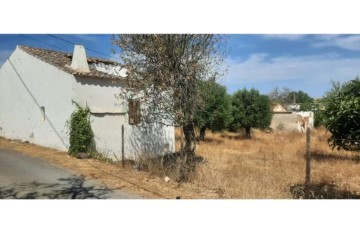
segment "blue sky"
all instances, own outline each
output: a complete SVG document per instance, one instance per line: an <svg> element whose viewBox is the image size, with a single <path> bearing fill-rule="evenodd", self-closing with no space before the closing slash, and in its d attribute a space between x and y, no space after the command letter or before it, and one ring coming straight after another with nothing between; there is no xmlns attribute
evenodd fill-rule
<svg viewBox="0 0 360 234"><path fill-rule="evenodd" d="M225 61L229 72L218 81L227 87L229 94L244 87L259 89L261 93L267 94L276 87L287 87L295 91L301 90L316 98L320 97L331 88L330 80L341 81L351 80L360 74L360 35L326 35L290 34L243 34L229 36L229 54ZM4 62L17 45L24 45L72 52L73 45L45 34L25 35L11 34L13 35L0 34L0 65ZM62 34L56 36L77 44L82 44L90 49L110 55L106 56L87 50L87 54L91 56L114 59L112 51L111 35L99 35L95 34L85 35L70 35Z"/></svg>

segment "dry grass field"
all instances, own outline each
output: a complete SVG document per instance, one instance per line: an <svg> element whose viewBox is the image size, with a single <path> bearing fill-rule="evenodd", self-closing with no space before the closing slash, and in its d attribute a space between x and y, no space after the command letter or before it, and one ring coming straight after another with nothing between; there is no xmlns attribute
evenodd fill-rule
<svg viewBox="0 0 360 234"><path fill-rule="evenodd" d="M290 132L279 132L267 133L254 130L252 140L244 140L241 134L231 133L215 133L207 132L206 141L197 144L197 154L206 158L207 162L197 166L197 171L193 183L200 187L216 190L221 198L265 199L286 199L302 197L303 186L305 178L305 169L306 141L305 134ZM311 165L312 195L317 198L360 198L360 175L359 152L333 151L327 144L328 135L324 129L319 129L311 132L311 152L312 158Z"/></svg>
<svg viewBox="0 0 360 234"><path fill-rule="evenodd" d="M100 180L111 188L119 188L138 193L147 198L174 198L179 195L183 198L228 198L251 199L290 199L303 197L303 186L305 178L305 134L286 132L276 132L268 133L253 130L253 139L249 140L244 139L241 133L237 134L228 132L218 133L207 132L206 140L197 144L197 155L204 157L206 162L197 163L195 176L191 182L183 183L177 183L173 180L164 183L164 176L172 176L169 172L155 166L146 170L134 170L131 164L123 168L117 163L106 162L93 159L87 159L81 160L70 156L66 153L43 147L16 141L11 141L0 137L0 149L9 149L14 150L47 160L52 163L75 171L87 177ZM327 144L328 135L324 129L311 132L311 152L312 158L311 165L312 195L316 198L360 198L360 152L333 151ZM181 131L177 131L177 147L180 146L179 136Z"/></svg>

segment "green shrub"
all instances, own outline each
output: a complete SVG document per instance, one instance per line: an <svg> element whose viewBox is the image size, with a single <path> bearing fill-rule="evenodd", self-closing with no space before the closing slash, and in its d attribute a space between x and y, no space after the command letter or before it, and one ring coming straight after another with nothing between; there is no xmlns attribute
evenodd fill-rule
<svg viewBox="0 0 360 234"><path fill-rule="evenodd" d="M77 108L71 115L70 120L70 146L68 151L70 155L75 155L78 153L89 153L95 151L94 134L91 128L90 117L90 111L88 107L84 108L80 107L77 103L74 102Z"/></svg>
<svg viewBox="0 0 360 234"><path fill-rule="evenodd" d="M324 122L327 130L332 134L328 141L333 148L349 150L360 150L360 110L360 78L355 79L341 84L333 82L333 89L329 92L327 94L325 98Z"/></svg>

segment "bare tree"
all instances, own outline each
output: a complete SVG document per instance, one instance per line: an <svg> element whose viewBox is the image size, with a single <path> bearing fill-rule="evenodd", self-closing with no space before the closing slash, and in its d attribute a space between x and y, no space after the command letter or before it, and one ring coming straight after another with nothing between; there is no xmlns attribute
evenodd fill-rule
<svg viewBox="0 0 360 234"><path fill-rule="evenodd" d="M269 94L269 97L271 101L281 103L279 104L286 105L294 102L291 96L290 95L291 91L289 88L285 87L284 86L281 90L279 87L275 87Z"/></svg>
<svg viewBox="0 0 360 234"><path fill-rule="evenodd" d="M195 150L195 136L193 120L196 108L202 103L199 92L200 81L210 78L215 78L220 76L224 70L222 64L225 53L225 46L226 37L221 35L187 34L149 34L145 35L133 34L131 35L114 35L112 41L113 45L120 47L121 51L120 56L123 63L127 66L131 89L137 90L134 93L141 91L146 104L146 109L142 110L144 119L148 122L166 124L181 127L185 140L185 146L182 146L182 150L188 159L194 158Z"/></svg>

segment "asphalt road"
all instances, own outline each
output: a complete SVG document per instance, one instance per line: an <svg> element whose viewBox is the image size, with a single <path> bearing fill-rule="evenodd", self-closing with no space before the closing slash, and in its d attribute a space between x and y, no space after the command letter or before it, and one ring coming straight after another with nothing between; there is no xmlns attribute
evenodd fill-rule
<svg viewBox="0 0 360 234"><path fill-rule="evenodd" d="M89 180L69 170L57 167L41 159L28 156L12 151L0 149L0 199L134 199L142 197L135 194L131 194L124 191L110 189L98 182L93 180Z"/></svg>

